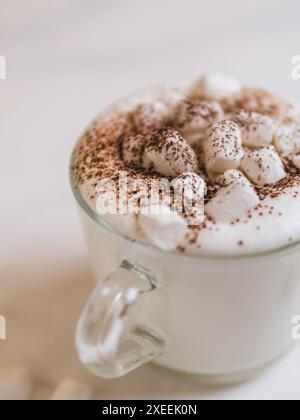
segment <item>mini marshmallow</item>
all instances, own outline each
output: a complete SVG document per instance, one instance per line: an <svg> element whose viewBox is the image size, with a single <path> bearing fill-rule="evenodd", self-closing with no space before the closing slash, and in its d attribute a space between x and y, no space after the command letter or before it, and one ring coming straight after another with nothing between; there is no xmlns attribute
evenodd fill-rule
<svg viewBox="0 0 300 420"><path fill-rule="evenodd" d="M162 128L166 121L168 116L168 111L167 107L163 102L159 101L150 102L141 104L134 110L132 115L134 124L138 131L143 131L156 130Z"/></svg>
<svg viewBox="0 0 300 420"><path fill-rule="evenodd" d="M83 401L91 400L91 394L92 394L91 390L87 385L79 383L70 379L66 379L61 381L58 385L54 391L52 396L49 400L61 400L70 401L74 400Z"/></svg>
<svg viewBox="0 0 300 420"><path fill-rule="evenodd" d="M238 182L246 184L249 184L249 181L241 171L233 169L234 170L229 170L224 173L216 178L215 182L221 186L224 187L228 186L233 183Z"/></svg>
<svg viewBox="0 0 300 420"><path fill-rule="evenodd" d="M117 231L122 232L122 233L131 237L136 237L138 234L138 226L135 214L129 214L131 213L124 215L120 214L112 215L106 214L108 215L102 215L103 220L111 226L113 226Z"/></svg>
<svg viewBox="0 0 300 420"><path fill-rule="evenodd" d="M198 162L197 157L194 151L185 139L181 136L179 132L171 128L165 128L155 132L148 144L145 150L145 158L152 162L155 170L162 175L169 177L175 177L189 171L197 172L198 168Z"/></svg>
<svg viewBox="0 0 300 420"><path fill-rule="evenodd" d="M242 87L241 83L237 80L231 77L225 75L219 74L208 74L210 75L205 75L193 86L192 91L192 96L198 98L210 98L220 100L224 98L229 96L234 95L241 91Z"/></svg>
<svg viewBox="0 0 300 420"><path fill-rule="evenodd" d="M149 141L149 136L142 134L138 134L136 135L132 135L124 139L122 143L122 156L125 163L129 166L143 166L147 165L147 161L144 161L144 152L148 139Z"/></svg>
<svg viewBox="0 0 300 420"><path fill-rule="evenodd" d="M160 99L164 104L167 108L170 116L174 115L175 111L180 103L186 99L188 97L184 94L183 90L176 88L172 88L174 89L167 89L163 94Z"/></svg>
<svg viewBox="0 0 300 420"><path fill-rule="evenodd" d="M295 154L300 152L300 126L292 125L293 126L284 127L275 135L274 144L278 152L279 153L285 155Z"/></svg>
<svg viewBox="0 0 300 420"><path fill-rule="evenodd" d="M187 232L187 223L184 218L165 206L151 206L143 211L139 216L139 223L142 230L149 241L158 248L164 251L172 251L176 249L178 245L182 242Z"/></svg>
<svg viewBox="0 0 300 420"><path fill-rule="evenodd" d="M296 168L300 170L300 155L294 155L296 156L292 156L291 161L292 159L292 162Z"/></svg>
<svg viewBox="0 0 300 420"><path fill-rule="evenodd" d="M0 369L0 400L27 400L30 398L32 391L32 383L33 381L30 372L26 368L22 367L11 367L11 368Z"/></svg>
<svg viewBox="0 0 300 420"><path fill-rule="evenodd" d="M200 176L196 174L191 172L187 172L178 177L172 181L171 186L174 190L174 206L177 212L183 212L189 225L198 225L204 222L204 198L207 191L206 183Z"/></svg>
<svg viewBox="0 0 300 420"><path fill-rule="evenodd" d="M230 169L237 169L240 165L241 160L244 156L244 152L242 146L242 137L240 127L235 123L229 120L225 120L214 124L208 129L207 140L205 146L205 158L206 168L209 173L222 173Z"/></svg>
<svg viewBox="0 0 300 420"><path fill-rule="evenodd" d="M224 114L223 110L221 106L218 102L214 101L201 100L195 99L186 99L179 104L175 115L175 119L178 130L182 133L185 138L190 135L201 132L205 130L214 122L222 120L224 118Z"/></svg>
<svg viewBox="0 0 300 420"><path fill-rule="evenodd" d="M243 145L249 147L262 147L267 146L272 144L277 128L275 121L271 117L253 112L242 111L237 115L236 122L240 125L242 132L242 137Z"/></svg>
<svg viewBox="0 0 300 420"><path fill-rule="evenodd" d="M253 152L247 153L241 163L241 168L248 178L258 186L262 187L269 184L274 184L286 177L286 174L283 163L275 150L276 149L272 146L260 149Z"/></svg>
<svg viewBox="0 0 300 420"><path fill-rule="evenodd" d="M250 183L233 182L228 186L221 189L212 200L211 199L205 207L205 211L216 223L229 223L246 215L249 211L257 206L260 202L259 197Z"/></svg>
<svg viewBox="0 0 300 420"><path fill-rule="evenodd" d="M203 198L206 193L207 189L204 179L195 173L191 172L186 172L181 175L172 181L170 185L173 187L175 193L180 193L187 197L187 199L193 199L198 197Z"/></svg>

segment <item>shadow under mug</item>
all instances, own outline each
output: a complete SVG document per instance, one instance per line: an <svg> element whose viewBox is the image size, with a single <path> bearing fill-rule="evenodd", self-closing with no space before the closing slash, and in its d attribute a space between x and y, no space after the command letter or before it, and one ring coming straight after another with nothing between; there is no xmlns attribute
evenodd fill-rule
<svg viewBox="0 0 300 420"><path fill-rule="evenodd" d="M93 270L98 284L83 310L77 326L76 345L79 357L86 367L96 375L106 378L116 378L124 375L145 363L152 361L164 367L186 373L200 375L211 379L240 377L267 365L291 349L296 342L292 337L292 319L300 313L300 243L268 253L234 258L213 258L195 257L162 252L123 236L102 220L84 200L71 169L72 188L79 207L79 211L91 258Z"/></svg>

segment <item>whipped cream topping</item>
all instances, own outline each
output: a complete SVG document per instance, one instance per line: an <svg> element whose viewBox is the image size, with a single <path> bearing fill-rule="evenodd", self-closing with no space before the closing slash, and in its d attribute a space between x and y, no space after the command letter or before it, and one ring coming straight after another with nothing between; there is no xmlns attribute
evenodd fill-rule
<svg viewBox="0 0 300 420"><path fill-rule="evenodd" d="M222 256L243 255L274 250L300 240L300 112L292 105L268 91L245 87L239 82L229 77L220 75L206 75L191 88L173 87L160 87L137 93L111 106L92 123L83 135L77 145L73 169L82 194L89 205L120 232L132 238L166 251L175 251L189 254ZM117 201L113 211L103 211L106 202L113 202L114 196Z"/></svg>

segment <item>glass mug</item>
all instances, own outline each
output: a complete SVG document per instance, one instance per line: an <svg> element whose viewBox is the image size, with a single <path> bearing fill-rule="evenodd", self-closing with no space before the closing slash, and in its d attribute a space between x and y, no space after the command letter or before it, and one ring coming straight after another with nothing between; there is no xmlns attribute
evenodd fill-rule
<svg viewBox="0 0 300 420"><path fill-rule="evenodd" d="M300 313L300 243L294 244L281 249L263 254L232 258L214 258L187 256L163 252L125 237L103 221L88 205L81 194L71 168L71 184L78 205L83 228L88 243L94 275L99 282L83 310L77 326L76 345L80 360L95 375L105 378L116 378L124 375L145 363L153 361L160 366L185 373L200 375L212 381L243 379L274 361L293 347L296 342L292 337L292 319Z"/></svg>

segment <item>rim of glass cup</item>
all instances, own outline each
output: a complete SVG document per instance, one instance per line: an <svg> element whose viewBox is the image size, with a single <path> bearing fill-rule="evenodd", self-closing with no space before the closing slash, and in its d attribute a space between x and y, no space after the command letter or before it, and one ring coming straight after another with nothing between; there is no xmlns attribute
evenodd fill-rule
<svg viewBox="0 0 300 420"><path fill-rule="evenodd" d="M77 148L77 144L72 153L70 162L69 173L71 188L77 202L86 215L87 215L99 226L120 239L131 245L135 244L157 255L164 255L167 257L180 257L181 260L202 261L218 261L222 262L229 261L247 261L255 259L262 259L277 256L283 256L290 253L300 251L300 240L291 244L288 244L282 247L264 252L233 256L219 255L193 255L195 254L188 255L159 250L154 247L143 242L125 235L107 222L98 214L96 213L86 201L81 192L74 171L74 162Z"/></svg>

